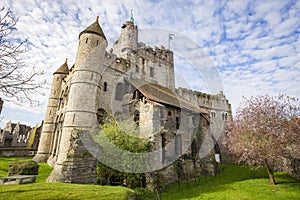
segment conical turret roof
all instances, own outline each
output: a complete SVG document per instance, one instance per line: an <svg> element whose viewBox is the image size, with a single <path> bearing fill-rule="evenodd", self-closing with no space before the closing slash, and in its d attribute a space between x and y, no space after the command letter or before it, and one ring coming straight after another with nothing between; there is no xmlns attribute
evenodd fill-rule
<svg viewBox="0 0 300 200"><path fill-rule="evenodd" d="M56 73L55 71L53 75L58 74L68 74L69 73L69 69L67 63L67 58L65 62L65 63L56 70Z"/></svg>
<svg viewBox="0 0 300 200"><path fill-rule="evenodd" d="M101 27L100 26L98 21L99 17L97 15L96 21L92 24L79 34L79 39L80 37L83 33L93 33L98 35L104 37L105 41L106 39L106 38L103 32Z"/></svg>

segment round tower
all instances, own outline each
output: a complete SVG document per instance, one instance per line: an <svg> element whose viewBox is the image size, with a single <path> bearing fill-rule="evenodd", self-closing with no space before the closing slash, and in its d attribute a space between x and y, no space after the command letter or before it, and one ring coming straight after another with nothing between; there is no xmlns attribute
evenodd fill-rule
<svg viewBox="0 0 300 200"><path fill-rule="evenodd" d="M137 51L138 35L138 31L137 27L134 23L133 21L126 21L123 25L121 29L121 33L119 38L114 44L113 49L113 53L117 55L118 56L126 58L127 53L131 52L133 50Z"/></svg>
<svg viewBox="0 0 300 200"><path fill-rule="evenodd" d="M86 29L79 34L79 44L74 68L71 80L69 98L64 120L63 131L75 128L85 129L97 125L97 118L96 114L98 109L98 100L100 92L100 83L102 78L103 66L107 44L106 38L98 22L98 16L96 21Z"/></svg>
<svg viewBox="0 0 300 200"><path fill-rule="evenodd" d="M53 130L55 122L55 118L59 103L60 93L61 89L62 81L65 75L69 74L69 69L67 63L67 58L65 62L65 63L54 72L53 77L52 85L49 97L44 120L42 130L40 141L38 148L38 152L37 153L33 159L38 162L46 162L50 155L50 152L52 141L51 141L53 133Z"/></svg>
<svg viewBox="0 0 300 200"><path fill-rule="evenodd" d="M75 129L89 129L97 125L97 112L99 103L100 87L100 82L102 78L103 66L107 44L106 38L98 22L98 16L96 21L79 34L79 42L75 64L75 65L72 71L68 101L63 119L64 119L58 155L54 168L48 180L48 181L53 182L59 181L66 182L79 182L83 180L77 180L79 177L65 176L70 172L62 172L67 169L63 166L67 163L75 162L73 158L81 148L77 148L79 144L76 138L72 134ZM68 170L77 170L81 167L77 166L73 169L72 166L67 166ZM88 167L81 173L86 173L87 178L90 174Z"/></svg>

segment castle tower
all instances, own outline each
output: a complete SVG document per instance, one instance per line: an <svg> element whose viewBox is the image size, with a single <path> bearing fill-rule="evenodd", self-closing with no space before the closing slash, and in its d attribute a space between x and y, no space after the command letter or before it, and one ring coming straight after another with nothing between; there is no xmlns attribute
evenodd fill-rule
<svg viewBox="0 0 300 200"><path fill-rule="evenodd" d="M67 63L67 58L65 62L55 73L54 71L53 78L52 87L50 93L45 116L39 145L37 153L33 159L38 162L46 162L50 155L50 151L51 147L53 131L55 120L56 113L59 105L59 100L61 88L63 77L69 73L69 69Z"/></svg>
<svg viewBox="0 0 300 200"><path fill-rule="evenodd" d="M133 50L137 51L138 35L138 30L136 24L135 26L133 21L126 21L123 25L122 27L120 36L118 40L114 43L113 48L113 53L117 55L118 56L125 58L127 57L127 53L131 52Z"/></svg>
<svg viewBox="0 0 300 200"><path fill-rule="evenodd" d="M65 112L60 143L57 159L51 174L48 179L49 182L56 182L89 183L93 183L96 181L95 176L95 169L96 161L81 144L80 139L74 130L79 129L89 129L97 125L97 113L99 102L100 86L100 82L102 78L103 66L107 45L107 41L103 32L98 22L98 16L96 21L79 34L79 42L75 64L72 74L68 99Z"/></svg>

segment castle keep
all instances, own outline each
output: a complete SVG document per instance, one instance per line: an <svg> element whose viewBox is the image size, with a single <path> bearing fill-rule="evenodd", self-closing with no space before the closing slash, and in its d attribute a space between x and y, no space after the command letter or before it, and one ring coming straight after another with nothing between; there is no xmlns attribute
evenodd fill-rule
<svg viewBox="0 0 300 200"><path fill-rule="evenodd" d="M188 174L188 168L193 166L200 173L204 171L211 174L215 174L214 157L215 152L222 155L222 145L211 135L222 135L223 126L226 121L231 119L231 107L223 93L212 95L181 88L175 89L174 63L172 50L161 47L150 47L138 41L138 29L133 21L127 21L122 25L119 39L115 41L110 51L106 52L107 40L100 26L97 17L96 21L79 34L79 42L75 64L69 68L67 61L53 73L53 81L46 112L38 151L34 159L39 162L45 162L54 167L48 181L57 181L77 183L95 183L95 168L97 161L85 148L75 130L88 130L102 123L105 116L109 113L116 117L121 116L133 119L139 127L140 135L153 141L152 150L158 150L159 154L155 159L156 164L165 168L161 172L166 178L166 182L172 182L176 180L176 175L171 164L177 158L182 159L184 171ZM202 143L207 136L211 140L212 150L202 157L198 154Z"/></svg>

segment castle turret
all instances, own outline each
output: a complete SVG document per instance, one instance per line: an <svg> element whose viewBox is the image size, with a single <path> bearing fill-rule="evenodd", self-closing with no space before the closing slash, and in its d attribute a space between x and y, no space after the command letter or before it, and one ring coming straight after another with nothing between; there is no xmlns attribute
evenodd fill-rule
<svg viewBox="0 0 300 200"><path fill-rule="evenodd" d="M38 162L46 162L50 155L50 150L52 141L53 130L55 122L55 118L59 103L59 97L61 89L62 81L65 75L66 75L70 72L69 71L67 63L67 58L65 62L60 68L59 66L58 70L53 74L53 79L52 86L46 110L41 136L37 154L35 155L34 160Z"/></svg>
<svg viewBox="0 0 300 200"><path fill-rule="evenodd" d="M83 164L83 166L70 167L66 168L64 165L67 163L73 163L75 159L79 159L84 163L85 163L83 159L93 159L87 157L83 158L77 157L77 153L81 155L82 152L78 153L83 148L78 148L79 144L78 137L74 136L74 130L79 129L89 129L97 125L97 113L99 102L100 86L100 82L102 78L103 66L107 45L107 41L103 32L98 22L98 16L96 21L79 34L79 42L75 64L74 69L73 67L67 106L63 118L64 118L58 156L52 172L47 181L54 182L58 181L67 182L85 182L74 175L74 171L78 170L78 173L86 173L87 180L94 180L89 177L93 175L93 171L89 171L90 167ZM73 174L74 176L68 176L68 174Z"/></svg>
<svg viewBox="0 0 300 200"><path fill-rule="evenodd" d="M138 30L136 24L135 26L133 21L126 21L123 25L122 27L120 36L118 40L114 43L113 48L113 53L117 55L118 56L125 58L127 57L127 53L131 52L133 50L137 51L138 35Z"/></svg>

